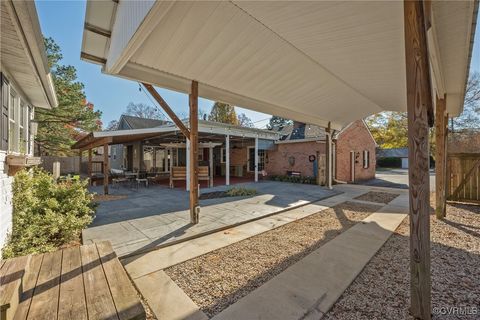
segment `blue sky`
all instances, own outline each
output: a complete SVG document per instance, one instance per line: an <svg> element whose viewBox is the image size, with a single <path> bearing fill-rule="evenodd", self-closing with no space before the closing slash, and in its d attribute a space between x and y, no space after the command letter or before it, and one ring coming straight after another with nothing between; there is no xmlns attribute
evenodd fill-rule
<svg viewBox="0 0 480 320"><path fill-rule="evenodd" d="M118 119L124 111L129 102L153 104L146 95L138 90L139 86L136 82L102 74L100 66L80 60L80 54L86 2L82 1L57 1L37 0L36 5L43 34L48 37L52 37L62 49L63 57L63 64L72 65L76 67L79 80L84 83L87 99L94 104L96 109L102 110L102 122L107 125L110 120ZM185 116L188 112L188 96L177 92L159 89L160 93L178 115ZM237 113L244 113L252 119L257 127L263 127L268 123L269 115L240 108L237 108ZM214 102L204 99L199 99L199 108L208 113Z"/></svg>
<svg viewBox="0 0 480 320"><path fill-rule="evenodd" d="M94 104L96 108L103 112L102 120L106 125L110 120L118 119L124 111L127 104L131 102L152 104L146 95L138 90L138 83L107 75L101 73L100 66L80 60L80 53L86 2L73 0L67 1L57 1L37 0L36 4L42 30L45 36L53 38L61 47L64 59L62 63L76 66L79 80L85 84L85 90L88 100ZM188 95L160 89L161 94L178 115L186 115L188 111ZM471 71L480 71L480 23L478 23L471 65ZM237 113L244 113L252 119L257 127L264 127L268 121L269 115L264 114L244 109L237 108ZM199 108L208 113L214 102L204 99L199 99Z"/></svg>

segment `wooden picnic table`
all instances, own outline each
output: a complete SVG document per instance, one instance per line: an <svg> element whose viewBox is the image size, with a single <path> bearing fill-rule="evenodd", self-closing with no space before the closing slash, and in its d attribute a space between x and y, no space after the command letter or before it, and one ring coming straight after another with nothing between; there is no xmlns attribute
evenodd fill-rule
<svg viewBox="0 0 480 320"><path fill-rule="evenodd" d="M109 242L101 242L92 244L68 248L45 254L33 255L28 260L19 294L18 306L12 319L17 320L39 319L54 320L67 319L78 320L103 319L130 320L145 319L146 315L136 290L132 284Z"/></svg>

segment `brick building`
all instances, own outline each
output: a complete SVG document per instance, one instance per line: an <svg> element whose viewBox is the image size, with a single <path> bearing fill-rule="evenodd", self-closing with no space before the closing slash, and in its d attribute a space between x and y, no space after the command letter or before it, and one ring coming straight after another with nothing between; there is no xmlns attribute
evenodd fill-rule
<svg viewBox="0 0 480 320"><path fill-rule="evenodd" d="M318 166L317 161L325 156L326 144L326 136L324 128L312 125L295 122L291 125L288 125L280 129L281 139L276 142L274 150L268 150L265 159L265 170L268 175L275 175L298 174L302 176L316 176ZM376 144L371 134L363 120L353 122L337 133L333 133L333 162L334 180L348 182L356 182L375 178L375 166L376 162L375 153Z"/></svg>

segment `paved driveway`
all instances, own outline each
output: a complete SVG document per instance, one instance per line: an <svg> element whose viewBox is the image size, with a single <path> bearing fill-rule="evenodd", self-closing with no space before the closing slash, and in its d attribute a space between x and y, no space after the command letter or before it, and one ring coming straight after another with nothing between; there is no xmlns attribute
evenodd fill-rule
<svg viewBox="0 0 480 320"><path fill-rule="evenodd" d="M408 169L391 169L377 168L376 174L376 178L365 182L359 183L363 185L386 187L399 188L404 189L408 189ZM430 170L430 190L433 191L435 190L435 176L434 170Z"/></svg>
<svg viewBox="0 0 480 320"><path fill-rule="evenodd" d="M257 189L258 195L248 197L236 197L201 200L200 224L194 225L189 224L189 194L185 190L173 189L163 186L140 187L138 191L124 187L116 189L111 189L111 194L126 195L125 199L101 202L97 210L97 215L91 226L83 231L82 239L85 244L94 241L109 240L119 256L123 256L151 249L162 245L216 230L268 215L323 199L339 193L338 191L330 190L314 185L295 184L270 181L263 181L256 183L246 183L235 185ZM207 192L225 190L226 186L201 190ZM93 187L92 191L101 193L102 187Z"/></svg>

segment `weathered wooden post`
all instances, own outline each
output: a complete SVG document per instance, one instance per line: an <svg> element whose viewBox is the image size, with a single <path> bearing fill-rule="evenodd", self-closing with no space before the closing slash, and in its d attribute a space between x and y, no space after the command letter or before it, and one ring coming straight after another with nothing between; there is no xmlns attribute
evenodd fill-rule
<svg viewBox="0 0 480 320"><path fill-rule="evenodd" d="M191 223L197 224L199 221L199 203L198 180L198 82L192 80L191 87L191 92L189 98L189 105L190 113L189 117L190 125L190 209Z"/></svg>
<svg viewBox="0 0 480 320"><path fill-rule="evenodd" d="M107 195L109 191L108 187L109 179L109 161L108 148L108 144L104 144L103 149L104 154L103 169L103 176L104 176L103 180L104 190L104 194Z"/></svg>
<svg viewBox="0 0 480 320"><path fill-rule="evenodd" d="M431 288L430 265L430 239L429 200L430 191L429 184L429 145L428 141L429 125L429 114L432 114L432 105L428 57L423 2L404 0L404 15L406 70L407 98L408 127L409 165L409 196L410 218L410 297L411 303L410 312L413 317L421 319L431 319Z"/></svg>
<svg viewBox="0 0 480 320"><path fill-rule="evenodd" d="M54 163L53 161L53 167L52 171L53 173L53 177L56 181L60 176L60 163L59 161L55 161Z"/></svg>
<svg viewBox="0 0 480 320"><path fill-rule="evenodd" d="M446 122L448 122L448 118L446 118L446 100L444 96L442 100L437 97L436 102L436 109L435 138L436 144L435 169L436 177L435 181L436 201L436 205L435 212L438 219L445 217L446 205L446 130Z"/></svg>
<svg viewBox="0 0 480 320"><path fill-rule="evenodd" d="M326 134L326 180L326 185L330 190L332 187L332 135L331 137L332 132L331 128L331 124L332 123L328 122L328 126L325 130Z"/></svg>
<svg viewBox="0 0 480 320"><path fill-rule="evenodd" d="M88 173L89 185L92 186L92 148L88 149Z"/></svg>

